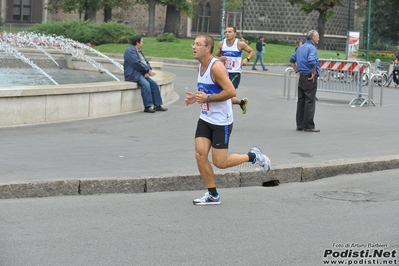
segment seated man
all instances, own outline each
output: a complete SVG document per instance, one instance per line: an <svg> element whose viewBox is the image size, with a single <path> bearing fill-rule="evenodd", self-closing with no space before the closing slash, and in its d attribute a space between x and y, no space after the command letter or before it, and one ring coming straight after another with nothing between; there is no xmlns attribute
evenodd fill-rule
<svg viewBox="0 0 399 266"><path fill-rule="evenodd" d="M137 36L133 36L131 44L126 50L124 54L124 75L125 81L137 82L138 85L141 86L141 92L144 108L145 106L144 112L150 113L154 113L157 111L167 111L167 108L162 108L162 100L158 84L152 79L149 77L155 74L152 70L151 66L148 61L145 57L141 50L143 43L143 38L139 35L135 35Z"/></svg>

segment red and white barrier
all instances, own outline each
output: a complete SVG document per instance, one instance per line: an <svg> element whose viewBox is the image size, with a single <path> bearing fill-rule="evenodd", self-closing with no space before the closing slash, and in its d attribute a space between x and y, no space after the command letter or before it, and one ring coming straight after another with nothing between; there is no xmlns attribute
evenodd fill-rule
<svg viewBox="0 0 399 266"><path fill-rule="evenodd" d="M351 71L355 72L364 73L365 71L365 65L360 63L361 62L355 62L333 61L321 60L320 63L320 68L323 69L333 70L346 71Z"/></svg>

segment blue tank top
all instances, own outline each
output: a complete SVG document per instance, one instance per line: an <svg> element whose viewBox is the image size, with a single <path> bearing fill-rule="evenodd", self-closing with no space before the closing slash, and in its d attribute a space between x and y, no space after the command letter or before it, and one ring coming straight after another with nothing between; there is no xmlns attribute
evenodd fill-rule
<svg viewBox="0 0 399 266"><path fill-rule="evenodd" d="M224 64L226 68L229 73L241 73L242 71L241 65L242 59L242 52L243 51L239 50L238 44L240 40L237 37L232 45L230 46L227 45L227 39L223 39L223 44L221 50L221 56L225 56L228 58L227 59L224 63Z"/></svg>
<svg viewBox="0 0 399 266"><path fill-rule="evenodd" d="M212 124L217 125L230 125L233 121L232 101L230 99L220 102L215 102L205 103L201 104L201 108L200 119ZM205 72L201 76L201 64L199 65L197 87L198 91L204 92L208 95L218 94L223 90L222 87L217 84L213 81L211 70L215 62L220 60L212 57Z"/></svg>

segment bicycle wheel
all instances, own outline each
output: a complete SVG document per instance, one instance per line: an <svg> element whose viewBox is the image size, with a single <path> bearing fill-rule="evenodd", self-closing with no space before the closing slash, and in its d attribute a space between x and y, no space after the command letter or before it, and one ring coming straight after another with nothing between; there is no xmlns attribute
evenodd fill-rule
<svg viewBox="0 0 399 266"><path fill-rule="evenodd" d="M319 79L325 82L329 81L330 77L330 72L328 70L324 69L323 69L320 74Z"/></svg>
<svg viewBox="0 0 399 266"><path fill-rule="evenodd" d="M386 86L386 85L388 82L388 75L386 73L382 73L381 76L382 76L381 79L381 84L382 86Z"/></svg>
<svg viewBox="0 0 399 266"><path fill-rule="evenodd" d="M393 74L391 73L387 79L387 81L384 85L385 87L389 87L391 83L393 78Z"/></svg>

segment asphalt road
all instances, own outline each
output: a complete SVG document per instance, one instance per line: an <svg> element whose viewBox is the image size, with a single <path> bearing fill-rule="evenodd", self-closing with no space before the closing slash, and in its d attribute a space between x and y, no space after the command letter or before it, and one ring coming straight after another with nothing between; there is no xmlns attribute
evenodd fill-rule
<svg viewBox="0 0 399 266"><path fill-rule="evenodd" d="M126 177L177 175L198 173L194 156L194 133L199 114L198 106L184 106L185 89L194 89L196 85L196 69L189 67L180 67L163 66L164 70L176 73L175 91L179 98L175 102L165 105L170 109L166 112L151 114L140 112L117 116L60 123L19 127L0 128L2 152L0 154L0 179L2 183L23 181ZM242 115L238 106L234 107L235 122L231 138L230 152L245 153L254 145L259 146L270 158L273 166L314 163L323 161L378 157L398 154L397 136L399 131L399 123L395 123L399 109L399 90L392 88L384 89L384 106L380 108L378 100L379 89L375 89L377 107L348 106L355 95L319 93L315 119L316 127L322 130L320 134L311 134L295 131L295 100L287 101L283 94L283 80L284 66L267 66L271 70L267 73L257 71L244 73L237 97L247 97L249 101L247 114Z"/></svg>
<svg viewBox="0 0 399 266"><path fill-rule="evenodd" d="M399 170L391 170L370 173L338 176L311 182L282 184L276 187L254 187L221 189L222 204L217 206L194 206L191 200L201 195L204 191L145 193L135 194L112 194L93 196L73 196L0 200L1 217L0 222L0 265L4 266L105 265L254 265L305 266L330 265L334 259L340 259L353 265L379 265L375 263L361 264L360 257L343 257L342 252L369 252L370 256L376 251L388 252L384 258L366 257L369 261L378 259L379 263L393 261L389 265L398 265L399 235ZM334 252L336 258L331 255L324 257L327 252Z"/></svg>
<svg viewBox="0 0 399 266"><path fill-rule="evenodd" d="M323 255L332 251L340 260L342 252L383 250L388 255L377 262L389 261L384 265L397 265L399 230L399 170L384 171L333 177L311 182L282 184L276 187L221 188L222 202L221 206L201 207L192 205L192 200L202 195L205 190L130 194L112 194L93 196L73 196L0 200L0 266L52 265L284 265L302 266L332 264L332 257ZM199 110L196 106L185 107L183 100L186 87L195 88L195 69L165 66L164 70L177 73L175 90L180 99L167 105L169 112L150 114L140 112L119 116L80 121L21 127L1 128L0 179L3 184L20 181L98 177L126 177L174 175L197 172L194 156L193 137ZM316 126L322 130L319 135L295 131L295 100L287 101L282 95L282 76L245 73L238 93L238 97L248 97L250 102L247 115L243 115L235 108L235 121L230 148L231 152L245 152L253 145L259 145L270 157L274 166L289 164L305 164L326 161L377 157L397 154L398 110L398 90L390 88L384 90L384 106L380 107L376 96L376 107L348 106L353 95L319 93L316 114ZM343 258L347 265L378 265L373 262L364 264L354 256ZM270 66L271 73L281 73L284 69Z"/></svg>

